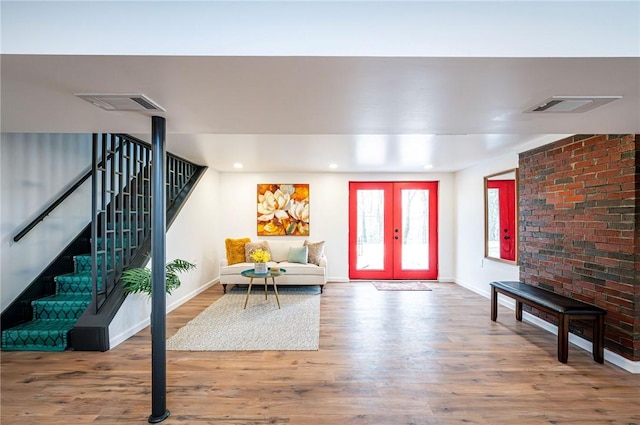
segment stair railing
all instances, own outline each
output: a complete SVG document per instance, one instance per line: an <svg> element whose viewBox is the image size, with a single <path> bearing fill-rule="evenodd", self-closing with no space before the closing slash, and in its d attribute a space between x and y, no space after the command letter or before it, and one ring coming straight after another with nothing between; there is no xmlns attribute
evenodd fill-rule
<svg viewBox="0 0 640 425"><path fill-rule="evenodd" d="M150 179L152 158L151 147L147 143L127 135L117 134L93 134L92 230L92 252L93 304L97 313L113 291L124 268L138 252L151 235L151 183ZM167 154L166 163L166 197L168 209L179 198L190 179L200 167L171 154ZM99 158L109 158L103 162Z"/></svg>
<svg viewBox="0 0 640 425"><path fill-rule="evenodd" d="M14 236L13 241L18 242L49 215L54 210L92 175L90 170L75 181L68 189L51 203L35 218Z"/></svg>
<svg viewBox="0 0 640 425"><path fill-rule="evenodd" d="M74 182L59 196L43 209L43 211L14 236L13 241L18 242L24 237L48 216L72 194L85 182L93 175L93 170L91 167L88 171L82 175Z"/></svg>

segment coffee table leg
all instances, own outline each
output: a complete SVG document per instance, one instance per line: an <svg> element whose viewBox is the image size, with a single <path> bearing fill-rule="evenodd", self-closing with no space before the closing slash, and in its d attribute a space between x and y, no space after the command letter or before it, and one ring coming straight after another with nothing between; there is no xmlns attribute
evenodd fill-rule
<svg viewBox="0 0 640 425"><path fill-rule="evenodd" d="M266 277L264 278L265 284L265 301L267 298L267 292L268 278Z"/></svg>
<svg viewBox="0 0 640 425"><path fill-rule="evenodd" d="M252 277L250 280L250 281L247 293L245 300L244 307L245 310L247 305L247 304L251 290L253 279Z"/></svg>
<svg viewBox="0 0 640 425"><path fill-rule="evenodd" d="M281 308L278 294L276 282L275 284L275 279L272 275L272 282L274 287L274 291L277 302L279 309Z"/></svg>

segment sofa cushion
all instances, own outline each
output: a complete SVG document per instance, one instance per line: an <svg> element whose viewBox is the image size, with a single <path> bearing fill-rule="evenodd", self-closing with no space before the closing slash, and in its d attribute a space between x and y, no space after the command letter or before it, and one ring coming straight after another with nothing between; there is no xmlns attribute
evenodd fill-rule
<svg viewBox="0 0 640 425"><path fill-rule="evenodd" d="M325 273L325 269L309 263L305 264L285 262L280 262L282 263L278 263L278 267L286 270L286 275L292 276L297 275L316 275L323 276Z"/></svg>
<svg viewBox="0 0 640 425"><path fill-rule="evenodd" d="M319 266L320 259L324 256L324 251L325 241L314 242L312 243L305 239L304 245L308 247L308 262Z"/></svg>
<svg viewBox="0 0 640 425"><path fill-rule="evenodd" d="M220 267L220 272L221 276L224 275L240 275L241 272L247 270L254 268L254 263L243 262L241 263L237 263L233 265L226 266Z"/></svg>
<svg viewBox="0 0 640 425"><path fill-rule="evenodd" d="M245 244L244 248L245 252L245 256L244 260L245 262L254 263L253 259L251 258L251 254L255 251L259 249L270 252L269 244L265 241L261 241L259 242L250 242Z"/></svg>
<svg viewBox="0 0 640 425"><path fill-rule="evenodd" d="M269 240L268 242L269 248L271 252L272 260L276 262L287 261L290 247L298 247L303 246L303 241L295 239L293 240L288 239L284 240Z"/></svg>
<svg viewBox="0 0 640 425"><path fill-rule="evenodd" d="M291 263L295 263L308 264L308 247L303 246L301 247L290 247L288 256L287 261Z"/></svg>
<svg viewBox="0 0 640 425"><path fill-rule="evenodd" d="M250 242L250 238L244 238L236 239L227 238L225 241L226 257L229 265L240 263L245 261L245 244Z"/></svg>

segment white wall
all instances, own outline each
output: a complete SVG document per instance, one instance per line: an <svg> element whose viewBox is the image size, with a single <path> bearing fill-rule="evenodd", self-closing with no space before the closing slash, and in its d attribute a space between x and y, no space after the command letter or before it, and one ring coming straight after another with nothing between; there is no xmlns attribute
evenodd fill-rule
<svg viewBox="0 0 640 425"><path fill-rule="evenodd" d="M167 299L167 312L171 311L188 300L206 289L219 278L219 257L224 255L224 248L221 255L219 246L220 218L219 172L208 169L167 233L166 246L166 262L178 258L196 263L197 269L180 275L181 285ZM109 327L110 347L112 348L150 324L151 301L146 295L136 294L128 296Z"/></svg>
<svg viewBox="0 0 640 425"><path fill-rule="evenodd" d="M90 179L48 217L17 243L12 238L48 205L67 189L79 177L90 169L92 144L90 134L39 134L1 133L0 138L0 172L1 176L0 193L1 205L0 210L1 256L0 279L1 309L8 307L20 294L60 253L90 221L91 212Z"/></svg>
<svg viewBox="0 0 640 425"><path fill-rule="evenodd" d="M519 280L519 267L515 265L484 258L484 177L507 170L518 168L519 153L556 141L569 135L544 135L529 143L519 146L516 152L510 152L456 173L454 179L455 217L455 282L485 296L490 297L489 283L498 280Z"/></svg>
<svg viewBox="0 0 640 425"><path fill-rule="evenodd" d="M455 282L485 296L489 297L489 283L498 280L519 280L519 268L515 265L484 258L484 177L493 174L518 167L518 154L509 154L477 166L456 173L454 188L456 208L455 213L455 220L456 234L455 239L456 253Z"/></svg>
<svg viewBox="0 0 640 425"><path fill-rule="evenodd" d="M349 181L439 181L439 279L449 281L454 280L454 197L453 174L444 173L388 174L307 173L302 174L290 173L220 173L220 187L221 231L217 246L224 258L224 238L249 237L253 240L270 239L266 237L258 237L256 229L256 186L260 183L308 183L310 187L310 234L308 239L312 241L326 240L325 250L328 260L328 279L333 282L348 281L348 215Z"/></svg>

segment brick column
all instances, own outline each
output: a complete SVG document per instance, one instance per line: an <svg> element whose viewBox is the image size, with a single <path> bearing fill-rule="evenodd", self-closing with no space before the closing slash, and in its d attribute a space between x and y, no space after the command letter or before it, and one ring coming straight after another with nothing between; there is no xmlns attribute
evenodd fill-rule
<svg viewBox="0 0 640 425"><path fill-rule="evenodd" d="M520 253L520 281L599 306L607 310L605 347L633 361L640 361L640 231L638 224L640 205L640 135L577 135L520 154L519 169ZM570 331L591 340L592 335L589 324L577 322Z"/></svg>

